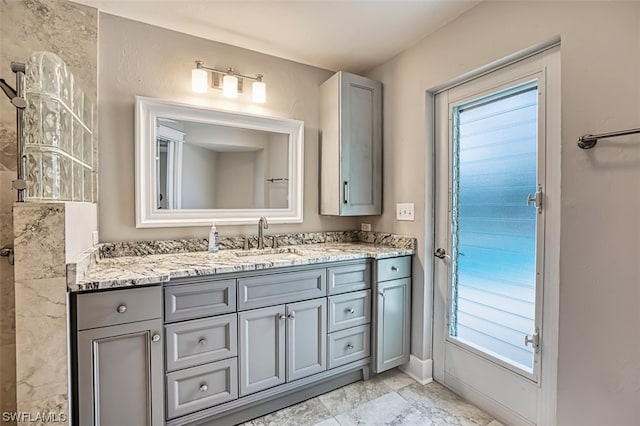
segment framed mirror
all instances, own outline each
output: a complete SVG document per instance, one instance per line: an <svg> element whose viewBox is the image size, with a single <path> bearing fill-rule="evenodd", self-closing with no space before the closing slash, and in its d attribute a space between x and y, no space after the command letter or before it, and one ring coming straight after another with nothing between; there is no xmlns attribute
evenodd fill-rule
<svg viewBox="0 0 640 426"><path fill-rule="evenodd" d="M214 222L219 225L255 224L261 216L267 217L270 223L300 223L303 219L303 140L304 122L296 120L269 117L189 105L143 97L136 97L136 137L135 141L136 187L136 224L137 228L192 226L207 226Z"/></svg>

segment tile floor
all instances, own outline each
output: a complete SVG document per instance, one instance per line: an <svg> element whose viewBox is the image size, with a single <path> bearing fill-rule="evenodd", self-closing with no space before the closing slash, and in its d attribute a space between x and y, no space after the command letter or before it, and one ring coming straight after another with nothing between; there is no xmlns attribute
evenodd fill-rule
<svg viewBox="0 0 640 426"><path fill-rule="evenodd" d="M442 426L449 425L472 426L503 426L490 416L435 382L422 386L396 368L365 382L361 381L245 423L243 426L314 426L381 425L427 425Z"/></svg>

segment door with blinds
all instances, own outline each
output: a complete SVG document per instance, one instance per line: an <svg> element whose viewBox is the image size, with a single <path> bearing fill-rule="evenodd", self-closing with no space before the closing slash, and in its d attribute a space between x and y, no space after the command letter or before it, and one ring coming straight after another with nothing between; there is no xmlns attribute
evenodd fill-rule
<svg viewBox="0 0 640 426"><path fill-rule="evenodd" d="M436 208L435 267L436 291L434 341L435 378L464 396L470 389L495 405L508 407L514 416L502 416L510 422L535 425L537 416L537 394L540 372L544 272L546 103L546 68L535 58L514 64L436 95Z"/></svg>

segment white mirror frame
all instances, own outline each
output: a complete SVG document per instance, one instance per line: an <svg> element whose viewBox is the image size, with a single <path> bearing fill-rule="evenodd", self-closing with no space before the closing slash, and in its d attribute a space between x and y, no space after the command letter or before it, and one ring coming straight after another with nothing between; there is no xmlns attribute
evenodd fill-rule
<svg viewBox="0 0 640 426"><path fill-rule="evenodd" d="M213 221L217 225L256 224L260 217L267 217L270 223L301 223L303 219L303 161L304 121L290 119L270 117L190 105L151 98L137 96L135 112L135 162L136 166L135 185L136 228L203 226L210 226ZM157 135L157 121L158 117L212 124L289 134L289 162L288 166L289 182L288 195L289 203L288 208L278 209L191 209L180 210L158 209L156 199L157 192L155 155Z"/></svg>

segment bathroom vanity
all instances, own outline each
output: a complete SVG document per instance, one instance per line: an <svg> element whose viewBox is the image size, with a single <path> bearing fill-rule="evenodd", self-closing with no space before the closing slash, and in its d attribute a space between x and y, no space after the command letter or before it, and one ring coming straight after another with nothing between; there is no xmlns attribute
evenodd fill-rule
<svg viewBox="0 0 640 426"><path fill-rule="evenodd" d="M412 251L359 244L319 244L259 252L228 250L216 254L190 253L178 255L183 259L191 259L191 269L175 271L176 277L159 276L161 283L149 284L147 279L130 279L128 287L108 290L98 289L71 293L73 346L76 353L75 398L79 424L124 425L228 425L242 422L343 386L405 363L409 358L409 333L411 258ZM129 264L131 276L139 276L144 257L132 261L133 256L121 264ZM213 265L210 273L195 272L193 265L206 259ZM113 280L112 285L127 286L127 279ZM161 262L162 256L153 256L153 263Z"/></svg>

